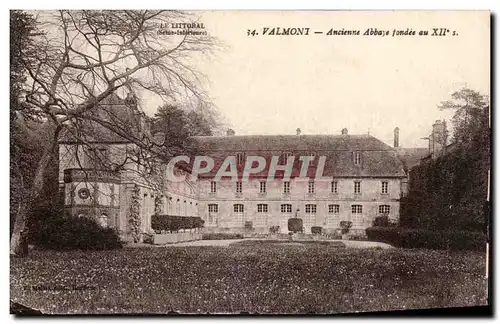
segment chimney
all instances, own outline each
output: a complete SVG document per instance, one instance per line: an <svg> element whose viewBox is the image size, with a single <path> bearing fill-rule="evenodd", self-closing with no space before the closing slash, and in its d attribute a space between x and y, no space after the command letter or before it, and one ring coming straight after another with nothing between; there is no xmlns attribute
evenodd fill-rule
<svg viewBox="0 0 500 324"><path fill-rule="evenodd" d="M232 129L228 129L227 132L227 136L234 136L235 135L235 131Z"/></svg>
<svg viewBox="0 0 500 324"><path fill-rule="evenodd" d="M438 157L444 153L447 143L447 139L448 133L445 120L436 120L433 126L432 132L430 136L430 143L429 147L431 152L434 157Z"/></svg>
<svg viewBox="0 0 500 324"><path fill-rule="evenodd" d="M299 135L301 135L301 129L299 128L296 129L296 133L297 137Z"/></svg>
<svg viewBox="0 0 500 324"><path fill-rule="evenodd" d="M341 131L342 136L343 135L347 135L348 133L348 132L347 128L343 128Z"/></svg>
<svg viewBox="0 0 500 324"><path fill-rule="evenodd" d="M398 148L399 146L399 127L396 127L394 130L394 148Z"/></svg>

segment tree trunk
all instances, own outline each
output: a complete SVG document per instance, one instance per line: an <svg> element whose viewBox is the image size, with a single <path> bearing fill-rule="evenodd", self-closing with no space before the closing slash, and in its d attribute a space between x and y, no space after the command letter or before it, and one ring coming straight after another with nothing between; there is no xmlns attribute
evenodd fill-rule
<svg viewBox="0 0 500 324"><path fill-rule="evenodd" d="M23 249L23 245L28 243L23 240L27 240L28 233L26 225L34 202L40 197L44 187L44 178L45 172L50 163L57 148L57 140L61 127L56 127L52 137L47 140L52 141L47 144L41 158L37 165L37 167L32 185L28 191L27 196L20 204L16 217L10 243L10 255L23 256L25 249Z"/></svg>

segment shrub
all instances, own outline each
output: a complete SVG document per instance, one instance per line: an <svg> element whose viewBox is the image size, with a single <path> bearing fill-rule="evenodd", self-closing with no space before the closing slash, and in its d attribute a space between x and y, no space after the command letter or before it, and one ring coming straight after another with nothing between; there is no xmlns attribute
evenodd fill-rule
<svg viewBox="0 0 500 324"><path fill-rule="evenodd" d="M143 243L148 244L154 244L154 235L149 233L144 233L143 236Z"/></svg>
<svg viewBox="0 0 500 324"><path fill-rule="evenodd" d="M340 224L342 234L347 234L352 226L352 222L350 221L341 221Z"/></svg>
<svg viewBox="0 0 500 324"><path fill-rule="evenodd" d="M288 231L292 232L293 233L302 232L303 230L303 220L300 218L291 218L289 219L288 220Z"/></svg>
<svg viewBox="0 0 500 324"><path fill-rule="evenodd" d="M384 216L379 216L374 219L373 224L374 227L388 227L389 225L389 217L386 215L382 215Z"/></svg>
<svg viewBox="0 0 500 324"><path fill-rule="evenodd" d="M243 235L242 234L230 233L206 233L202 234L202 240L216 240L235 239L242 239L243 237Z"/></svg>
<svg viewBox="0 0 500 324"><path fill-rule="evenodd" d="M456 250L485 250L486 236L483 232L461 231L435 231L415 229L384 227L371 227L365 230L369 240L384 242L398 247L409 248L445 249Z"/></svg>
<svg viewBox="0 0 500 324"><path fill-rule="evenodd" d="M311 233L314 234L321 234L322 232L322 227L320 226L315 226L311 227Z"/></svg>
<svg viewBox="0 0 500 324"><path fill-rule="evenodd" d="M120 248L122 247L121 239L114 229L110 228L103 228L93 220L88 218L64 217L48 218L42 225L38 234L35 244L45 248L57 250L73 250L77 249L84 250L100 250Z"/></svg>
<svg viewBox="0 0 500 324"><path fill-rule="evenodd" d="M195 217L193 221L194 222L193 224L194 228L198 229L204 227L204 225L205 221L199 217Z"/></svg>
<svg viewBox="0 0 500 324"><path fill-rule="evenodd" d="M279 233L280 227L281 226L277 226L275 225L276 226L272 226L269 228L269 232L272 234L276 234Z"/></svg>
<svg viewBox="0 0 500 324"><path fill-rule="evenodd" d="M151 220L151 227L155 232L168 231L172 232L181 230L182 229L187 229L200 228L204 226L204 221L199 217L169 216L171 215L152 215Z"/></svg>

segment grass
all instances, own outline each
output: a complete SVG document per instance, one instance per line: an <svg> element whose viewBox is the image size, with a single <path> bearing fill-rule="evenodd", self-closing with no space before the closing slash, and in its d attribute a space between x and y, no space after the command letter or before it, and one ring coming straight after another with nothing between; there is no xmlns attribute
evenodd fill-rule
<svg viewBox="0 0 500 324"><path fill-rule="evenodd" d="M29 257L23 259L11 258L11 300L46 313L165 313L172 311L187 313L226 313L230 312L271 313L334 313L486 305L487 297L484 254L473 252L457 252L393 249L345 249L336 244L311 243L298 245L253 242L225 247L210 247L128 248L112 251L74 252L34 251Z"/></svg>

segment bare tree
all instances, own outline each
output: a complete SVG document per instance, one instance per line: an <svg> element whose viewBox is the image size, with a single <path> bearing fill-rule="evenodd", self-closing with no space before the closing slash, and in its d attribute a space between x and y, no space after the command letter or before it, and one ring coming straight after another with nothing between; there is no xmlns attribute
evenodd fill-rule
<svg viewBox="0 0 500 324"><path fill-rule="evenodd" d="M207 95L203 92L203 75L196 69L195 62L210 54L218 46L215 39L207 35L193 35L186 33L181 36L163 36L158 34L159 28L173 22L193 22L197 17L182 12L157 10L151 11L91 11L87 10L73 11L62 11L40 14L38 18L45 35L36 38L37 51L27 64L28 78L22 94L24 100L48 123L52 125L53 131L47 139L43 152L37 164L33 182L17 213L11 241L11 254L20 254L21 233L25 231L32 204L42 192L45 171L52 160L58 145L58 139L62 132L68 132L85 146L89 135L88 126L90 122L111 131L134 144L143 152L156 152L156 158L161 154L161 150L155 150L156 144L147 133L131 131L129 126L102 116L95 109L102 101L122 88L134 93L147 93L159 96L166 102L174 103L184 99L205 103L209 102Z"/></svg>

